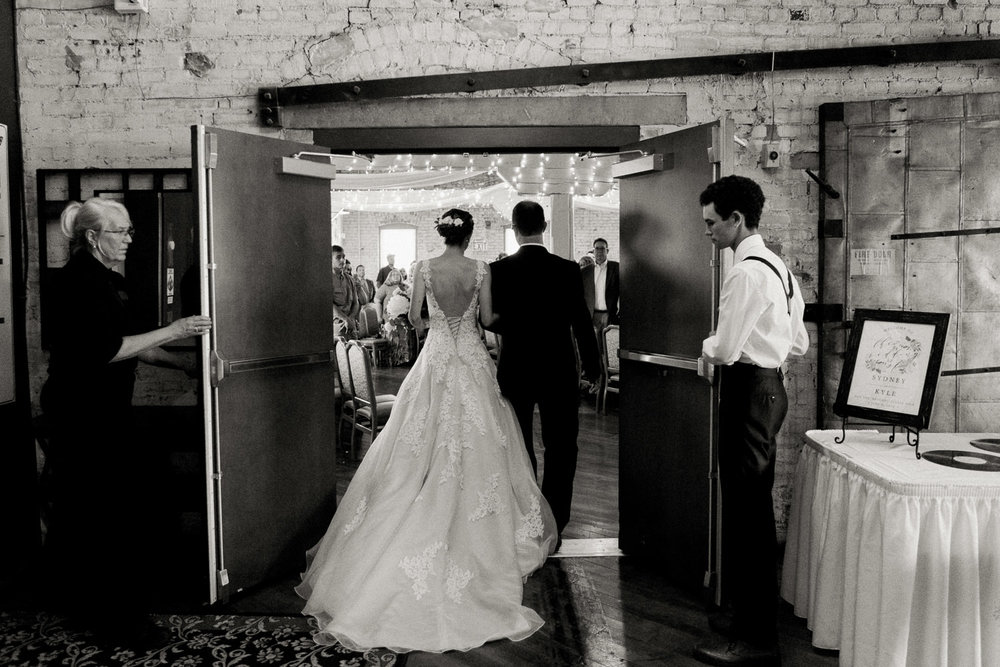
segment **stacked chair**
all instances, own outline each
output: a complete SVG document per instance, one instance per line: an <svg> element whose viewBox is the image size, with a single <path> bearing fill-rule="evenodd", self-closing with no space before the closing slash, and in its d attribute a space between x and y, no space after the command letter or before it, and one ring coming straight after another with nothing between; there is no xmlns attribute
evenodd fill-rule
<svg viewBox="0 0 1000 667"><path fill-rule="evenodd" d="M605 415L607 411L607 394L612 393L617 395L619 391L620 368L619 359L619 325L609 325L602 331L602 363L604 374L598 396L598 412Z"/></svg>

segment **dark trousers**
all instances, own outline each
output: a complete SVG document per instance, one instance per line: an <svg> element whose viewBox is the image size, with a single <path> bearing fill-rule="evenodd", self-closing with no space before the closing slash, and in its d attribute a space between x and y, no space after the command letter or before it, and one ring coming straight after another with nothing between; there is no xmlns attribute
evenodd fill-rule
<svg viewBox="0 0 1000 667"><path fill-rule="evenodd" d="M772 498L777 436L787 411L788 402L780 369L765 369L746 364L721 367L719 461L722 502L722 576L724 597L732 604L734 619L734 636L754 644L767 645L775 643L777 638L777 560L776 532Z"/></svg>
<svg viewBox="0 0 1000 667"><path fill-rule="evenodd" d="M578 391L574 385L568 385L568 390L554 390L544 392L537 396L508 396L523 434L526 448L537 477L537 464L533 442L533 416L536 403L539 411L542 441L544 446L544 465L541 489L552 510L560 534L569 521L578 453L577 440L579 425L578 411L579 401Z"/></svg>
<svg viewBox="0 0 1000 667"><path fill-rule="evenodd" d="M49 570L47 583L50 602L72 613L80 614L95 627L125 623L147 612L150 604L152 582L164 576L159 562L161 547L154 543L153 529L161 524L154 499L161 487L155 475L148 447L131 437L133 429L128 409L120 408L115 414L118 421L108 424L96 421L93 415L77 410L61 411L54 420L46 463L52 488L52 505L47 525L46 554Z"/></svg>

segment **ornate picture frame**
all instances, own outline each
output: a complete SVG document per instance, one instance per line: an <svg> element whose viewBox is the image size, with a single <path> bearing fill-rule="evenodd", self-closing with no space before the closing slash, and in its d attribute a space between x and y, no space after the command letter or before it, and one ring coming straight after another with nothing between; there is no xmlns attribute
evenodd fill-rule
<svg viewBox="0 0 1000 667"><path fill-rule="evenodd" d="M863 309L855 309L850 338L833 409L836 414L845 418L856 417L921 430L928 426L939 374L950 314L941 313Z"/></svg>

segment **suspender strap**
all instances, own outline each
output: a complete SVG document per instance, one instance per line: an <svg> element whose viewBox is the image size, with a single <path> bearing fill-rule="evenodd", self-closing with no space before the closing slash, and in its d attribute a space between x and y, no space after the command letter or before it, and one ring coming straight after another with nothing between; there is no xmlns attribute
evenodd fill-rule
<svg viewBox="0 0 1000 667"><path fill-rule="evenodd" d="M788 276L788 289L785 291L785 282L777 268L770 262L763 257L755 256L748 256L744 259L755 260L761 262L770 268L778 278L782 285L782 290L785 294L786 298L786 305L788 314L790 315L790 307L791 299L794 293L793 282L792 284L790 272Z"/></svg>

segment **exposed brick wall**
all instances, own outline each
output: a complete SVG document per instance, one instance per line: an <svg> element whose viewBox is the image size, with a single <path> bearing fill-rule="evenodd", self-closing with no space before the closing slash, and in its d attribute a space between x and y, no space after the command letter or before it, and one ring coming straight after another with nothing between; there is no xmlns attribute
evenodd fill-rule
<svg viewBox="0 0 1000 667"><path fill-rule="evenodd" d="M310 142L310 132L263 129L259 124L256 97L259 87L473 71L765 51L922 42L943 39L992 37L992 23L1000 18L1000 0L949 6L942 0L840 0L776 3L772 0L567 0L561 4L537 0L314 0L261 4L230 0L151 0L150 15L123 17L89 0L18 0L16 13L29 243L36 249L34 171L40 168L188 166L191 124L204 124ZM814 165L818 142L817 110L820 103L1000 90L1000 69L994 61L843 68L758 74L623 82L493 94L567 95L685 93L692 124L730 114L748 147L737 151L736 171L761 181L769 200L761 232L797 272L807 301L816 300L817 193L801 168ZM779 463L778 506L785 505L800 432L814 424L815 351L789 366L788 379L794 401L784 428ZM45 357L38 347L37 254L29 263L29 330L32 388L36 395L44 374ZM756 164L768 123L775 123L783 155L780 169L764 172ZM352 230L348 222L344 234L356 236L358 260L373 268L383 263L371 231ZM574 252L583 255L592 239L590 215L580 215ZM485 259L493 258L503 245L492 230ZM421 230L418 243L427 252L439 247ZM646 127L646 137L669 128ZM608 235L614 257L619 244Z"/></svg>

